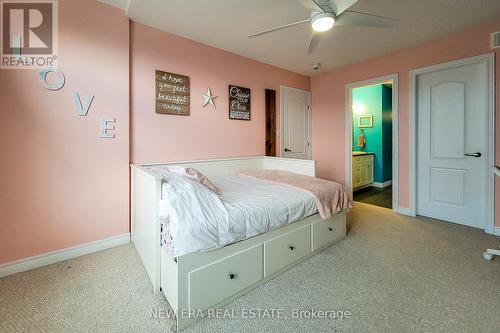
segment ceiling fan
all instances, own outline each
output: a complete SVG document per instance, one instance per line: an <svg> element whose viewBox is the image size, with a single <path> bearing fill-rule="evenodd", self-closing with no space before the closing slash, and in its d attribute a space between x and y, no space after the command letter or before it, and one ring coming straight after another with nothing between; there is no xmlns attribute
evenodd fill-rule
<svg viewBox="0 0 500 333"><path fill-rule="evenodd" d="M320 11L311 11L311 18L268 29L249 35L248 38L253 38L282 29L310 22L313 31L307 54L311 54L317 45L321 37L321 33L330 30L334 25L343 26L357 26L379 28L393 28L398 20L390 18L348 10L352 6L359 0L312 0Z"/></svg>

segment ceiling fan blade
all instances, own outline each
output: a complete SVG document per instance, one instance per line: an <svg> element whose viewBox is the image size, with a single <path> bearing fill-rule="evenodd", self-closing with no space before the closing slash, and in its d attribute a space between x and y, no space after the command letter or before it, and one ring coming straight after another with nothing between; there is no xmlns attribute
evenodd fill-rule
<svg viewBox="0 0 500 333"><path fill-rule="evenodd" d="M335 23L336 26L360 26L364 27L387 28L394 28L399 20L394 19L380 16L357 12L348 10L338 17L337 21Z"/></svg>
<svg viewBox="0 0 500 333"><path fill-rule="evenodd" d="M359 0L331 0L330 2L330 6L334 11L337 16L341 14L347 10L349 8L355 4Z"/></svg>
<svg viewBox="0 0 500 333"><path fill-rule="evenodd" d="M312 20L310 19L305 19L307 20L303 20L296 22L291 23L277 27L265 30L249 35L248 38L252 38L256 37L272 32L290 27L297 25L298 25L309 22Z"/></svg>
<svg viewBox="0 0 500 333"><path fill-rule="evenodd" d="M334 12L334 8L332 8L330 1L331 0L313 0L314 3L320 8L322 12L327 13Z"/></svg>
<svg viewBox="0 0 500 333"><path fill-rule="evenodd" d="M316 32L313 32L311 38L308 50L307 55L311 54L317 46L321 37L321 34Z"/></svg>

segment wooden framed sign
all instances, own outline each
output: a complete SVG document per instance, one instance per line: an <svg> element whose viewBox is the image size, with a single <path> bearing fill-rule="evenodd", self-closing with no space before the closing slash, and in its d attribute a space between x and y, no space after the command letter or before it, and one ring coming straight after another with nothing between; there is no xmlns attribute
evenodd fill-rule
<svg viewBox="0 0 500 333"><path fill-rule="evenodd" d="M190 80L188 76L155 70L155 92L156 96L155 109L156 113L161 114L181 115L186 116L190 115Z"/></svg>
<svg viewBox="0 0 500 333"><path fill-rule="evenodd" d="M229 85L229 119L246 120L251 120L250 113L250 90L251 89L237 86Z"/></svg>

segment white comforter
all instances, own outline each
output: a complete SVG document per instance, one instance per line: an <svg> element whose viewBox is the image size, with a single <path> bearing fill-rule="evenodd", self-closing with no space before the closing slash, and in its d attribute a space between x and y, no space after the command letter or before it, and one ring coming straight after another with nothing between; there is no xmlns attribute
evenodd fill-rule
<svg viewBox="0 0 500 333"><path fill-rule="evenodd" d="M317 212L314 196L310 192L294 187L238 175L210 178L222 191L222 195L218 196L199 183L171 173L162 173L165 181L162 187L162 199L160 205L160 220L167 221L168 233L171 239L166 244L170 255L178 256L193 252L217 248L247 238L260 234L283 225L298 221Z"/></svg>

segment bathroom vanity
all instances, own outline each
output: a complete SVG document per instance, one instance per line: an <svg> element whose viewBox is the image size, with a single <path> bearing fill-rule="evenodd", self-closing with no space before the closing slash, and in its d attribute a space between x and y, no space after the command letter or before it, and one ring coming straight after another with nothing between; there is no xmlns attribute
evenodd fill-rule
<svg viewBox="0 0 500 333"><path fill-rule="evenodd" d="M374 154L370 152L352 151L352 186L354 190L364 187L368 186L374 182Z"/></svg>

